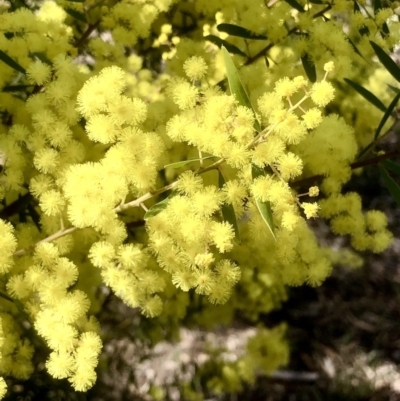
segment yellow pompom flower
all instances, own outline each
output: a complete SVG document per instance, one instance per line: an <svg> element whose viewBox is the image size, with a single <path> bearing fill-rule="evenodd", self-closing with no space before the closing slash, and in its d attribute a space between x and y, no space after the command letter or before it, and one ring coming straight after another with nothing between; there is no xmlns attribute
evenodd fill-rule
<svg viewBox="0 0 400 401"><path fill-rule="evenodd" d="M73 357L70 352L59 350L61 351L55 351L51 352L49 357L46 363L46 367L48 371L51 376L57 379L63 379L68 378L71 374L74 368L75 362Z"/></svg>
<svg viewBox="0 0 400 401"><path fill-rule="evenodd" d="M81 391L83 392L89 390L94 384L97 378L96 373L93 368L89 370L85 365L82 367L78 367L72 377L69 378L69 381L72 385L76 391Z"/></svg>
<svg viewBox="0 0 400 401"><path fill-rule="evenodd" d="M92 141L99 142L105 144L113 143L114 142L118 132L113 122L112 118L106 115L102 114L96 114L89 119L86 125L86 129L88 136Z"/></svg>
<svg viewBox="0 0 400 401"><path fill-rule="evenodd" d="M316 186L314 186L309 188L309 196L311 197L315 197L319 195L319 188Z"/></svg>
<svg viewBox="0 0 400 401"><path fill-rule="evenodd" d="M60 107L62 105L64 106L65 102L69 99L72 91L71 85L68 81L62 80L56 80L47 85L46 88L45 94L49 101L56 106Z"/></svg>
<svg viewBox="0 0 400 401"><path fill-rule="evenodd" d="M276 115L277 118L274 122L272 118L270 123L278 124L275 130L279 135L279 137L283 140L288 144L297 144L301 142L307 135L307 131L305 125L294 113L291 112L280 115Z"/></svg>
<svg viewBox="0 0 400 401"><path fill-rule="evenodd" d="M307 129L313 129L317 127L322 121L322 116L321 111L317 108L312 108L308 110L307 110L305 114L302 117L303 120Z"/></svg>
<svg viewBox="0 0 400 401"><path fill-rule="evenodd" d="M223 187L223 192L225 196L225 201L231 204L235 207L237 208L241 206L245 197L247 196L247 192L246 187L237 180L231 180L227 182L226 182Z"/></svg>
<svg viewBox="0 0 400 401"><path fill-rule="evenodd" d="M34 255L34 262L39 263L45 267L52 267L57 261L60 256L58 248L52 243L46 242L38 244L35 248Z"/></svg>
<svg viewBox="0 0 400 401"><path fill-rule="evenodd" d="M61 257L57 259L56 265L52 269L53 273L66 288L67 288L76 282L79 273L76 265L71 261L65 257ZM30 277L31 283L34 278L33 273L35 272L32 272ZM36 274L40 275L41 271L37 269ZM36 275L36 282L38 278Z"/></svg>
<svg viewBox="0 0 400 401"><path fill-rule="evenodd" d="M286 181L297 176L301 175L303 166L302 160L296 155L290 152L279 158L279 165L278 167L282 178Z"/></svg>
<svg viewBox="0 0 400 401"><path fill-rule="evenodd" d="M252 153L252 159L253 163L260 167L264 167L264 166L278 161L279 158L283 156L286 149L286 145L281 139L276 136L271 136L267 141L262 143L255 148Z"/></svg>
<svg viewBox="0 0 400 401"><path fill-rule="evenodd" d="M124 244L119 247L118 252L118 258L124 268L133 269L138 267L142 265L145 260L145 256L143 252L139 247L132 244Z"/></svg>
<svg viewBox="0 0 400 401"><path fill-rule="evenodd" d="M7 286L7 291L9 295L13 298L18 299L22 299L30 295L31 291L29 284L24 280L24 276L20 274L21 275L15 275L11 277L8 281Z"/></svg>
<svg viewBox="0 0 400 401"><path fill-rule="evenodd" d="M314 83L311 89L311 98L312 100L317 106L322 107L326 106L326 105L334 99L334 94L335 90L331 83L330 83L326 81L320 81L322 82L318 82Z"/></svg>
<svg viewBox="0 0 400 401"><path fill-rule="evenodd" d="M374 232L383 230L387 226L388 222L387 216L382 212L378 210L372 210L365 213L365 220L367 227L369 231Z"/></svg>
<svg viewBox="0 0 400 401"><path fill-rule="evenodd" d="M53 309L55 313L63 323L72 324L76 322L80 318L87 312L90 306L90 302L86 294L82 291L78 290L74 290L73 292L67 294L67 296L59 300Z"/></svg>
<svg viewBox="0 0 400 401"><path fill-rule="evenodd" d="M160 315L163 309L163 303L161 299L158 295L156 295L146 299L141 306L141 310L143 314L147 317L152 318Z"/></svg>
<svg viewBox="0 0 400 401"><path fill-rule="evenodd" d="M188 130L188 125L190 122L185 116L179 115L175 115L167 122L166 129L166 134L174 141L180 142L185 141Z"/></svg>
<svg viewBox="0 0 400 401"><path fill-rule="evenodd" d="M115 257L115 250L113 245L108 242L101 241L93 244L89 252L89 258L93 265L100 268L107 267L112 261Z"/></svg>
<svg viewBox="0 0 400 401"><path fill-rule="evenodd" d="M44 193L40 198L40 206L43 211L46 215L51 216L57 215L61 211L64 206L65 201L62 195L59 191L53 190L49 190Z"/></svg>
<svg viewBox="0 0 400 401"><path fill-rule="evenodd" d="M0 273L7 273L13 265L13 260L12 256L15 251L17 246L17 242L14 236L14 230L11 224L0 219L0 250L1 248L0 257Z"/></svg>
<svg viewBox="0 0 400 401"><path fill-rule="evenodd" d="M275 84L275 93L280 97L289 97L293 95L298 89L298 87L292 80L287 77L285 77L281 79Z"/></svg>
<svg viewBox="0 0 400 401"><path fill-rule="evenodd" d="M283 212L282 221L282 226L289 231L293 231L296 227L300 221L300 217L291 210L290 210Z"/></svg>
<svg viewBox="0 0 400 401"><path fill-rule="evenodd" d="M310 203L304 202L301 204L307 219L308 219L319 216L318 215L319 205L316 203Z"/></svg>
<svg viewBox="0 0 400 401"><path fill-rule="evenodd" d="M45 173L50 173L54 171L58 166L60 158L59 153L55 149L49 148L45 148L40 150L35 154L33 162L35 166L40 172Z"/></svg>
<svg viewBox="0 0 400 401"><path fill-rule="evenodd" d="M208 297L209 301L213 304L222 304L226 303L229 298L230 298L232 290L232 286L219 280L215 281L211 288L211 289L210 293Z"/></svg>
<svg viewBox="0 0 400 401"><path fill-rule="evenodd" d="M186 194L190 196L195 194L195 193L200 191L203 187L203 182L202 178L198 175L193 173L193 171L189 170L181 174L179 177L177 189L181 192Z"/></svg>
<svg viewBox="0 0 400 401"><path fill-rule="evenodd" d="M214 255L211 253L206 253L202 254L197 254L195 257L194 262L197 266L202 267L209 267L215 260Z"/></svg>
<svg viewBox="0 0 400 401"><path fill-rule="evenodd" d="M334 71L334 65L333 61L331 61L324 64L324 71L329 72L327 73ZM364 18L363 16L362 18Z"/></svg>
<svg viewBox="0 0 400 401"><path fill-rule="evenodd" d="M182 110L190 109L195 106L199 98L199 94L198 89L194 86L187 82L182 79L178 80L174 80L170 83L169 88L171 95L172 99L178 106Z"/></svg>
<svg viewBox="0 0 400 401"><path fill-rule="evenodd" d="M380 231L375 233L372 237L372 243L371 250L375 253L380 253L387 249L392 243L393 241L393 235L390 231L386 230L382 230Z"/></svg>
<svg viewBox="0 0 400 401"><path fill-rule="evenodd" d="M27 78L30 83L38 85L42 85L46 83L50 78L51 73L51 69L50 66L43 62L39 60L38 60L31 63L26 71Z"/></svg>
<svg viewBox="0 0 400 401"><path fill-rule="evenodd" d="M205 76L207 72L208 67L205 61L202 57L197 56L193 56L186 60L183 66L185 72L189 79L194 80L199 80Z"/></svg>
<svg viewBox="0 0 400 401"><path fill-rule="evenodd" d="M229 251L233 248L233 241L235 234L233 229L231 225L227 222L214 222L211 227L210 236L215 245L221 253Z"/></svg>
<svg viewBox="0 0 400 401"><path fill-rule="evenodd" d="M232 285L236 284L240 280L241 276L241 272L240 268L231 261L227 259L224 259L219 262L218 263L215 268L217 275L218 273L218 278Z"/></svg>
<svg viewBox="0 0 400 401"><path fill-rule="evenodd" d="M284 106L280 96L278 95L274 92L265 93L258 99L257 103L260 111L263 116L267 119L269 119L271 115L274 110L283 110Z"/></svg>
<svg viewBox="0 0 400 401"><path fill-rule="evenodd" d="M25 271L25 280L32 290L37 291L39 287L48 274L48 270L43 267L39 265L34 265L30 267L29 268L29 269Z"/></svg>
<svg viewBox="0 0 400 401"><path fill-rule="evenodd" d="M200 216L210 216L217 210L218 210L223 201L223 195L216 187L212 186L208 186L200 191L195 193L192 197L193 210Z"/></svg>
<svg viewBox="0 0 400 401"><path fill-rule="evenodd" d="M181 267L179 268L178 266L172 274L172 282L176 287L181 289L181 290L186 292L188 291L196 285L196 280L193 273L189 270Z"/></svg>
<svg viewBox="0 0 400 401"><path fill-rule="evenodd" d="M145 121L147 114L147 106L142 100L134 98L135 99L131 99L125 96L119 96L114 98L109 102L107 111L110 113L110 118L113 123L119 126L121 126L126 123L127 124L137 125Z"/></svg>
<svg viewBox="0 0 400 401"><path fill-rule="evenodd" d="M6 394L7 390L7 386L5 381L3 377L0 377L0 399L2 399Z"/></svg>
<svg viewBox="0 0 400 401"><path fill-rule="evenodd" d="M215 279L214 275L211 270L207 267L200 267L200 268L194 271L194 277L196 288L196 293L203 295L208 295L212 289L212 285L215 283Z"/></svg>

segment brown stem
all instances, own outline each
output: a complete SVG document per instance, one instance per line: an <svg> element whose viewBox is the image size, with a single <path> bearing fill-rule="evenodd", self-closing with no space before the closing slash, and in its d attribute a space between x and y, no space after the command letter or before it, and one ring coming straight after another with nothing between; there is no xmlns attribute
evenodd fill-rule
<svg viewBox="0 0 400 401"><path fill-rule="evenodd" d="M25 209L28 204L33 198L31 194L29 193L25 193L27 194L23 195L0 211L0 218L2 219L6 219L15 214Z"/></svg>
<svg viewBox="0 0 400 401"><path fill-rule="evenodd" d="M365 160L353 162L349 167L353 170L358 168L376 164L383 160L384 160L400 155L400 150L396 150ZM297 188L305 186L310 186L317 181L321 180L326 176L322 175L314 175L314 176L299 180L292 183L291 187Z"/></svg>
<svg viewBox="0 0 400 401"><path fill-rule="evenodd" d="M271 43L268 45L253 56L248 58L244 64L246 66L251 64L261 57L276 44L272 43ZM317 18L321 16L332 8L332 4L328 4L325 8L313 15L313 19ZM289 37L292 34L298 30L298 27L294 27L289 30L285 38Z"/></svg>
<svg viewBox="0 0 400 401"><path fill-rule="evenodd" d="M77 48L79 48L90 35L99 25L101 21L100 19L93 24L89 24L86 30L80 39L77 40L74 45Z"/></svg>

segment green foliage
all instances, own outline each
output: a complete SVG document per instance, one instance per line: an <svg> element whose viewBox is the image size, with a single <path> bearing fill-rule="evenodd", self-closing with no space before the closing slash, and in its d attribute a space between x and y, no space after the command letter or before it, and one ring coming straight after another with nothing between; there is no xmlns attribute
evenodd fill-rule
<svg viewBox="0 0 400 401"><path fill-rule="evenodd" d="M351 86L362 96L368 101L383 112L386 112L386 106L372 93L355 82L349 79L345 78L345 82Z"/></svg>
<svg viewBox="0 0 400 401"><path fill-rule="evenodd" d="M218 32L224 32L230 35L252 40L267 40L268 38L264 35L253 32L247 29L237 25L225 23L224 23L217 25Z"/></svg>
<svg viewBox="0 0 400 401"><path fill-rule="evenodd" d="M385 185L390 192L397 204L400 206L400 187L396 182L390 175L384 167L380 166L379 165L379 170L383 181Z"/></svg>

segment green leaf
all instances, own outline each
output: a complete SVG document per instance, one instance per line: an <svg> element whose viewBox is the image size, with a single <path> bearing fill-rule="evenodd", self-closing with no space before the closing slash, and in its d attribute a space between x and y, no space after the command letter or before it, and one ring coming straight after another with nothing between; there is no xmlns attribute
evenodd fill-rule
<svg viewBox="0 0 400 401"><path fill-rule="evenodd" d="M369 144L363 149L362 150L358 155L357 158L357 160L361 158L375 143L375 141L374 141Z"/></svg>
<svg viewBox="0 0 400 401"><path fill-rule="evenodd" d="M354 89L369 102L379 109L384 112L386 112L386 107L374 94L357 83L349 79L345 78L344 77L344 81Z"/></svg>
<svg viewBox="0 0 400 401"><path fill-rule="evenodd" d="M3 87L1 91L4 92L16 92L25 90L34 86L35 85L9 85L11 86L7 86Z"/></svg>
<svg viewBox="0 0 400 401"><path fill-rule="evenodd" d="M400 89L393 86L389 84L386 85L393 91L393 92L397 94L398 93L400 93Z"/></svg>
<svg viewBox="0 0 400 401"><path fill-rule="evenodd" d="M168 167L169 168L176 169L181 167L185 165L196 161L205 160L213 158L216 158L216 156L209 156L205 157L201 158L203 159L198 158L190 159L182 161L169 164L168 164L164 166L164 169Z"/></svg>
<svg viewBox="0 0 400 401"><path fill-rule="evenodd" d="M178 194L179 193L175 190L171 192L171 193L168 197L150 207L146 212L144 216L144 220L146 220L157 215L161 212L167 207L169 202L172 198Z"/></svg>
<svg viewBox="0 0 400 401"><path fill-rule="evenodd" d="M388 189L398 205L400 205L400 189L399 185L395 182L383 166L378 165L379 170L384 183L387 188Z"/></svg>
<svg viewBox="0 0 400 401"><path fill-rule="evenodd" d="M30 320L29 316L26 312L24 306L21 301L12 298L6 294L2 292L0 292L0 297L14 304L18 310L21 315L29 322Z"/></svg>
<svg viewBox="0 0 400 401"><path fill-rule="evenodd" d="M386 22L385 21L382 25L382 29L381 33L382 31L384 35L381 35L384 37L390 34L390 31L388 26Z"/></svg>
<svg viewBox="0 0 400 401"><path fill-rule="evenodd" d="M275 229L270 202L264 202L255 198L256 205L262 218L266 224L270 231L274 239L276 240ZM258 177L262 175L265 175L264 170L254 165L252 165L252 174L253 180Z"/></svg>
<svg viewBox="0 0 400 401"><path fill-rule="evenodd" d="M238 244L242 243L241 242L239 229L234 209L232 205L230 204L226 204L224 203L221 209L224 220L231 224L233 226L235 233L235 239ZM219 188L223 188L224 185L226 181L225 180L220 170L219 172Z"/></svg>
<svg viewBox="0 0 400 401"><path fill-rule="evenodd" d="M348 36L347 38L348 42L349 42L356 54L357 54L366 61L364 57L361 53L356 46Z"/></svg>
<svg viewBox="0 0 400 401"><path fill-rule="evenodd" d="M382 6L380 0L374 0L373 3L374 10L375 14L380 8L381 10Z"/></svg>
<svg viewBox="0 0 400 401"><path fill-rule="evenodd" d="M400 98L400 93L398 93L394 98L386 110L386 111L380 122L378 127L375 133L374 139L375 141L378 137L383 127L392 113Z"/></svg>
<svg viewBox="0 0 400 401"><path fill-rule="evenodd" d="M65 10L67 13L68 14L75 19L84 23L87 23L86 17L84 14L73 9L67 8L65 8Z"/></svg>
<svg viewBox="0 0 400 401"><path fill-rule="evenodd" d="M233 61L227 49L223 45L222 50L226 71L231 94L235 96L238 101L240 105L247 107L255 113L248 96L241 82L239 74ZM254 127L256 131L260 131L261 129L260 125L257 119L255 119Z"/></svg>
<svg viewBox="0 0 400 401"><path fill-rule="evenodd" d="M392 59L382 48L372 41L369 41L374 51L378 58L390 74L399 82L400 82L400 68Z"/></svg>
<svg viewBox="0 0 400 401"><path fill-rule="evenodd" d="M26 70L20 65L7 55L7 54L0 50L0 60L2 61L10 67L17 71L18 71L25 74L26 72Z"/></svg>
<svg viewBox="0 0 400 401"><path fill-rule="evenodd" d="M34 58L35 57L37 58L44 63L49 65L50 67L53 64L50 59L48 59L45 53L46 52L31 52L33 53L29 53L30 57Z"/></svg>
<svg viewBox="0 0 400 401"><path fill-rule="evenodd" d="M390 170L395 173L400 175L400 164L398 164L394 162L391 160L385 160L381 162L380 162L386 169Z"/></svg>
<svg viewBox="0 0 400 401"><path fill-rule="evenodd" d="M375 0L374 3L374 10L375 16L377 15L378 11L384 8L382 5L380 0ZM382 25L382 30L381 32L383 37L384 37L390 33L388 26L386 22L385 21Z"/></svg>
<svg viewBox="0 0 400 401"><path fill-rule="evenodd" d="M295 0L283 0L293 8L302 13L306 12L305 11L302 5L300 4Z"/></svg>
<svg viewBox="0 0 400 401"><path fill-rule="evenodd" d="M315 83L317 79L316 70L315 66L309 54L305 53L301 58L302 64L307 76L310 81L310 82Z"/></svg>
<svg viewBox="0 0 400 401"><path fill-rule="evenodd" d="M247 57L247 55L237 47L234 45L214 35L208 35L203 38L213 43L219 47L220 48L225 47L230 53L239 55L245 57Z"/></svg>
<svg viewBox="0 0 400 401"><path fill-rule="evenodd" d="M268 40L267 36L253 32L246 28L237 25L226 23L222 23L218 25L217 24L217 29L219 32L223 32L227 33L232 36L235 36L240 37L245 39L260 40Z"/></svg>
<svg viewBox="0 0 400 401"><path fill-rule="evenodd" d="M368 27L364 25L362 28L358 29L358 31L362 36L367 35L369 35L369 31ZM358 12L361 13L360 7L356 1L354 1L354 9L353 7L354 12Z"/></svg>
<svg viewBox="0 0 400 401"><path fill-rule="evenodd" d="M271 209L270 202L264 202L260 200L256 199L255 198L256 205L262 218L268 227L274 239L276 240L276 238Z"/></svg>

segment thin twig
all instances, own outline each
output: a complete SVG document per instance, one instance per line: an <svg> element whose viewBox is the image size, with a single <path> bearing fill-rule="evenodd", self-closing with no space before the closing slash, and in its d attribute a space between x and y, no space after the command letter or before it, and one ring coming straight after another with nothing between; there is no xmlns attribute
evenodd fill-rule
<svg viewBox="0 0 400 401"><path fill-rule="evenodd" d="M244 64L246 66L251 64L261 57L276 44L270 43L256 54L253 56L248 58ZM332 8L332 5L329 4L322 10L318 12L312 16L313 19L317 18L321 16ZM298 30L298 27L293 27L287 33L285 38L287 38L292 34Z"/></svg>
<svg viewBox="0 0 400 401"><path fill-rule="evenodd" d="M101 21L100 19L93 24L89 24L86 30L80 39L79 39L75 42L74 47L79 48L90 35L99 25Z"/></svg>
<svg viewBox="0 0 400 401"><path fill-rule="evenodd" d="M352 170L370 165L374 165L384 160L400 155L400 150L395 150L372 158L360 161L353 162L350 166ZM325 176L320 174L305 178L291 183L291 187L301 187L305 186L310 185L325 178Z"/></svg>

